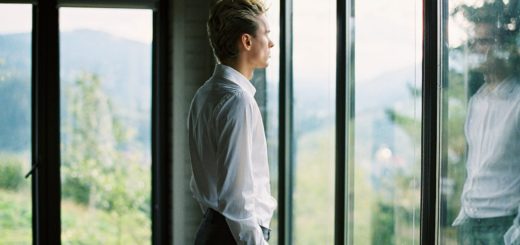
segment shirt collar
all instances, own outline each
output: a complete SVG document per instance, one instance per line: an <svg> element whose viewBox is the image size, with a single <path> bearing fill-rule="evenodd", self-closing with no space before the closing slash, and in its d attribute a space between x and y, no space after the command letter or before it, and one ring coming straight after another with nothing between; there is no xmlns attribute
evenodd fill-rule
<svg viewBox="0 0 520 245"><path fill-rule="evenodd" d="M485 84L483 93L484 92L486 94L495 96L500 97L507 97L511 95L514 91L517 86L518 80L515 76L509 76L498 84L493 88L488 87L488 84Z"/></svg>
<svg viewBox="0 0 520 245"><path fill-rule="evenodd" d="M213 76L216 77L220 77L233 82L239 85L242 89L246 91L253 96L255 95L256 91L255 87L254 87L250 81L239 72L233 68L232 67L221 64L217 64L215 68Z"/></svg>

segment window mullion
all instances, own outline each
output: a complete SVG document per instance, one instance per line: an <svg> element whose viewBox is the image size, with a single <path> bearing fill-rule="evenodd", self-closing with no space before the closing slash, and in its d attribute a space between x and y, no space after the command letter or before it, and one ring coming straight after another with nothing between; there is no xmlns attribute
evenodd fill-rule
<svg viewBox="0 0 520 245"><path fill-rule="evenodd" d="M33 133L33 164L39 164L33 175L33 242L37 244L60 244L60 153L59 98L59 45L58 10L56 6L56 0L47 0L33 6L33 66L32 73L33 93L32 97L33 109L32 115Z"/></svg>
<svg viewBox="0 0 520 245"><path fill-rule="evenodd" d="M161 6L154 12L154 33L153 52L152 97L152 208L152 244L167 244L171 243L171 204L171 171L169 161L169 149L171 149L171 133L168 125L171 125L170 119L170 115L171 88L167 87L169 78L168 69L169 65L168 60L168 32L169 28L168 1L160 1Z"/></svg>
<svg viewBox="0 0 520 245"><path fill-rule="evenodd" d="M279 170L278 201L279 227L278 225L279 244L292 244L292 196L294 183L293 178L293 168L294 136L291 132L293 131L293 119L292 96L293 92L292 85L292 29L292 0L281 0L280 5L280 60L279 111L279 118L280 122L279 129Z"/></svg>
<svg viewBox="0 0 520 245"><path fill-rule="evenodd" d="M336 57L337 61L336 74L336 146L335 154L336 154L335 186L335 221L334 243L337 245L345 244L346 226L346 187L347 145L347 131L348 127L347 122L347 61L346 39L347 3L343 0L337 0L337 50Z"/></svg>
<svg viewBox="0 0 520 245"><path fill-rule="evenodd" d="M436 237L437 201L437 151L438 133L437 129L438 121L437 111L438 95L438 72L437 68L438 60L438 1L423 1L424 10L423 23L423 75L422 79L423 83L422 120L422 133L421 190L421 245L435 244Z"/></svg>

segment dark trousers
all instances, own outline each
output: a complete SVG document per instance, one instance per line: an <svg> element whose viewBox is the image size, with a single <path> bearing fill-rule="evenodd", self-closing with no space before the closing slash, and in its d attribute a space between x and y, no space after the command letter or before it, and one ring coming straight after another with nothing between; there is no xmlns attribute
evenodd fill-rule
<svg viewBox="0 0 520 245"><path fill-rule="evenodd" d="M209 208L205 214L196 234L195 245L237 245L234 239L227 223L223 215Z"/></svg>
<svg viewBox="0 0 520 245"><path fill-rule="evenodd" d="M504 235L511 226L516 215L511 216L500 217L492 218L470 218L465 222L459 226L459 245L504 245Z"/></svg>
<svg viewBox="0 0 520 245"><path fill-rule="evenodd" d="M237 245L234 239L224 216L212 209L208 209L208 210L205 214L196 234L195 245ZM270 234L270 229L260 226L265 240L269 242Z"/></svg>

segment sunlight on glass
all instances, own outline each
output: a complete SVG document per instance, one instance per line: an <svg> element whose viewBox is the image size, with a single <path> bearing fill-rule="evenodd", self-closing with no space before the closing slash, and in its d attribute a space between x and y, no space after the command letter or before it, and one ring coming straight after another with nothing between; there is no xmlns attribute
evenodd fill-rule
<svg viewBox="0 0 520 245"><path fill-rule="evenodd" d="M60 11L60 19L69 21L64 22L60 21L60 31L65 32L82 29L87 29L95 31L110 33L113 37L128 39L148 44L151 44L153 31L152 24L152 11L145 10L123 9L73 8L65 8Z"/></svg>
<svg viewBox="0 0 520 245"><path fill-rule="evenodd" d="M335 118L336 24L336 8L335 1L329 0L318 3L311 0L293 1L294 40L293 47L294 82L293 87L294 128L292 130L295 142L294 160L293 167L294 185L292 219L293 230L292 239L295 244L332 244L334 236L334 218Z"/></svg>
<svg viewBox="0 0 520 245"><path fill-rule="evenodd" d="M419 244L420 218L421 130L421 117L422 11L421 1L405 0L394 1L356 1L355 5L356 13L354 39L355 57L351 57L350 62L354 62L355 78L355 99L350 98L350 103L355 103L355 110L352 122L354 130L354 147L351 165L353 182L353 196L349 201L353 206L352 218L349 225L350 239L354 244Z"/></svg>
<svg viewBox="0 0 520 245"><path fill-rule="evenodd" d="M63 243L126 244L151 244L151 92L152 10L95 9L61 8L60 15L61 160L61 191L62 197L61 228L62 232L61 236Z"/></svg>
<svg viewBox="0 0 520 245"><path fill-rule="evenodd" d="M0 4L0 103L3 107L0 111L0 244L32 244L32 217L31 178L24 180L24 175L29 171L31 164L31 39L32 5Z"/></svg>

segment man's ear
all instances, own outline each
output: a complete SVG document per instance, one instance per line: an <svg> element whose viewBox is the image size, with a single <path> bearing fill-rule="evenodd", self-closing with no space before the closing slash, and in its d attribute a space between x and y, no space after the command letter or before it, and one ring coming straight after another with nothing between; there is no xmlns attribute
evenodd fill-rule
<svg viewBox="0 0 520 245"><path fill-rule="evenodd" d="M251 49L252 43L252 37L251 35L246 33L247 34L242 34L241 37L240 43L241 45L244 49L249 51Z"/></svg>

